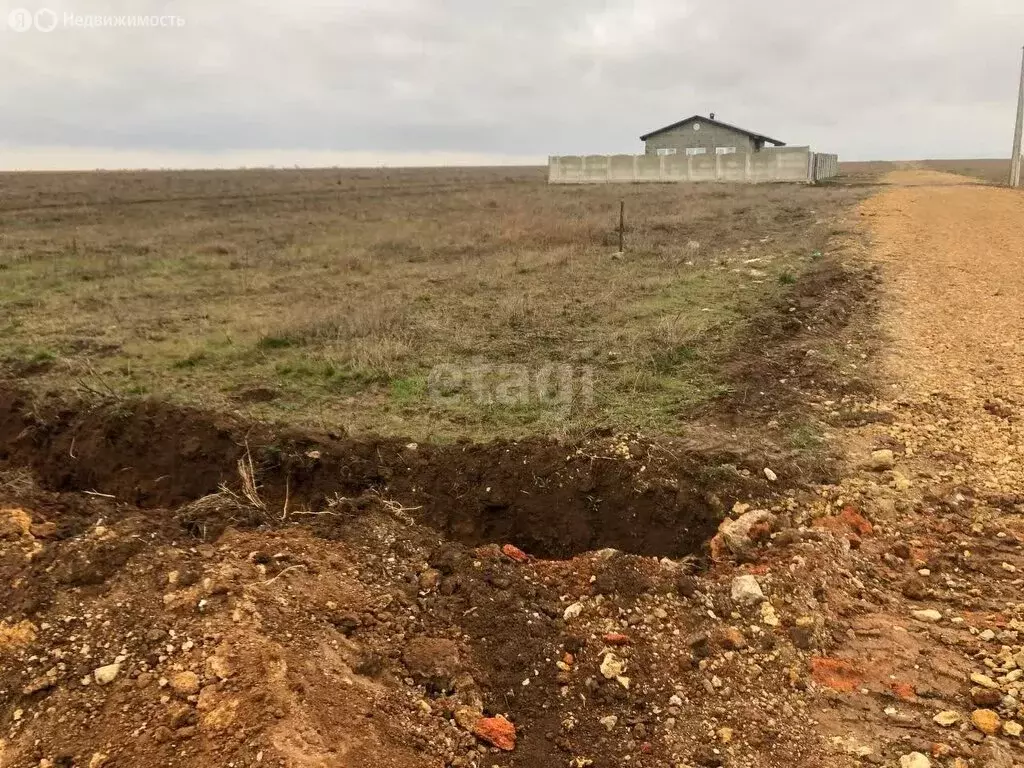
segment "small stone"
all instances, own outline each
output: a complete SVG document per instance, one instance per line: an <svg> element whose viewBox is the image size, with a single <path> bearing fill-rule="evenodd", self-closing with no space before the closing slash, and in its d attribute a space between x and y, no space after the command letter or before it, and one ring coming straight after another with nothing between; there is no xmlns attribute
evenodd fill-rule
<svg viewBox="0 0 1024 768"><path fill-rule="evenodd" d="M419 576L418 581L420 590L426 592L435 590L440 584L442 577L441 572L435 569L425 569Z"/></svg>
<svg viewBox="0 0 1024 768"><path fill-rule="evenodd" d="M997 706L1001 703L1002 697L1001 690L981 687L973 687L971 691L971 698L973 703L978 706L984 708L988 708Z"/></svg>
<svg viewBox="0 0 1024 768"><path fill-rule="evenodd" d="M960 722L961 718L960 713L950 710L949 710L938 713L932 720L937 724L943 727L951 727Z"/></svg>
<svg viewBox="0 0 1024 768"><path fill-rule="evenodd" d="M463 706L456 709L454 713L454 718L458 726L469 732L473 732L477 723L483 716L482 712L472 707L467 706Z"/></svg>
<svg viewBox="0 0 1024 768"><path fill-rule="evenodd" d="M614 646L625 646L631 644L632 640L626 635L619 633L606 633L602 639L606 644Z"/></svg>
<svg viewBox="0 0 1024 768"><path fill-rule="evenodd" d="M762 621L766 626L773 627L779 627L781 623L773 605L768 602L766 602L761 605L761 617Z"/></svg>
<svg viewBox="0 0 1024 768"><path fill-rule="evenodd" d="M777 475L771 468L766 468L763 470L766 478L771 482L775 482L779 479Z"/></svg>
<svg viewBox="0 0 1024 768"><path fill-rule="evenodd" d="M754 510L744 514L736 520L726 520L720 525L718 533L711 542L712 557L720 560L726 550L741 560L749 560L754 557L756 545L769 541L772 533L778 526L778 517L766 510Z"/></svg>
<svg viewBox="0 0 1024 768"><path fill-rule="evenodd" d="M756 578L751 575L743 575L735 578L732 583L731 590L731 597L734 603L739 606L748 606L763 603L766 599Z"/></svg>
<svg viewBox="0 0 1024 768"><path fill-rule="evenodd" d="M481 718L474 726L473 733L476 737L497 748L504 751L514 751L516 743L516 730L514 725L501 715L493 718Z"/></svg>
<svg viewBox="0 0 1024 768"><path fill-rule="evenodd" d="M176 693L182 696L188 696L197 694L200 689L200 683L198 675L190 671L185 671L174 674L169 680L170 687Z"/></svg>
<svg viewBox="0 0 1024 768"><path fill-rule="evenodd" d="M600 667L601 674L607 679L616 679L622 676L625 670L625 663L613 653L607 653L602 661Z"/></svg>
<svg viewBox="0 0 1024 768"><path fill-rule="evenodd" d="M905 597L917 601L923 601L929 596L929 589L927 584L922 578L914 577L906 580L902 585L902 591Z"/></svg>
<svg viewBox="0 0 1024 768"><path fill-rule="evenodd" d="M614 730L618 723L618 717L613 715L602 718L599 722L610 732Z"/></svg>
<svg viewBox="0 0 1024 768"><path fill-rule="evenodd" d="M928 609L926 610L917 610L912 612L912 616L919 621L927 623L936 623L942 620L943 616L940 612L934 609Z"/></svg>
<svg viewBox="0 0 1024 768"><path fill-rule="evenodd" d="M582 603L577 602L567 607L563 613L563 619L567 621L580 617L584 607Z"/></svg>
<svg viewBox="0 0 1024 768"><path fill-rule="evenodd" d="M518 563L525 563L529 561L529 556L520 549L511 544L507 544L502 547L502 553L507 557Z"/></svg>
<svg viewBox="0 0 1024 768"><path fill-rule="evenodd" d="M107 755L100 753L94 753L91 758L89 764L89 768L101 768L106 765L109 759Z"/></svg>
<svg viewBox="0 0 1024 768"><path fill-rule="evenodd" d="M235 673L231 663L225 658L217 655L209 657L206 661L206 671L209 677L214 677L221 680L227 680Z"/></svg>
<svg viewBox="0 0 1024 768"><path fill-rule="evenodd" d="M45 522L31 525L30 532L31 536L41 539L47 539L54 538L57 534L59 529L56 523L50 522Z"/></svg>
<svg viewBox="0 0 1024 768"><path fill-rule="evenodd" d="M734 627L727 627L722 632L720 641L723 647L728 650L737 651L744 650L747 646L747 641L742 631Z"/></svg>
<svg viewBox="0 0 1024 768"><path fill-rule="evenodd" d="M1001 721L999 716L995 711L986 709L980 709L973 712L971 718L971 722L978 730L987 735L992 736L997 735L1001 729Z"/></svg>
<svg viewBox="0 0 1024 768"><path fill-rule="evenodd" d="M95 670L93 674L96 683L100 685L107 685L111 683L116 679L120 672L121 668L120 664L117 663L101 667Z"/></svg>
<svg viewBox="0 0 1024 768"><path fill-rule="evenodd" d="M723 744L727 744L731 743L734 737L734 731L732 728L724 727L717 731L718 740Z"/></svg>
<svg viewBox="0 0 1024 768"><path fill-rule="evenodd" d="M918 752L914 752L909 754L905 755L900 758L900 768L931 768L931 762L929 758L923 754Z"/></svg>
<svg viewBox="0 0 1024 768"><path fill-rule="evenodd" d="M986 629L979 634L979 639L985 642L989 642L993 641L997 637L994 631L990 629Z"/></svg>
<svg viewBox="0 0 1024 768"><path fill-rule="evenodd" d="M724 760L717 750L710 746L703 746L697 748L693 755L693 762L697 765L706 768L721 768L724 764Z"/></svg>
<svg viewBox="0 0 1024 768"><path fill-rule="evenodd" d="M0 540L15 540L21 537L31 536L32 520L28 512L19 508L0 509Z"/></svg>
<svg viewBox="0 0 1024 768"><path fill-rule="evenodd" d="M994 690L999 690L1000 686L991 678L986 675L979 673L971 673L970 680L977 685L986 688Z"/></svg>
<svg viewBox="0 0 1024 768"><path fill-rule="evenodd" d="M872 452L870 459L867 464L869 469L880 472L891 470L895 467L895 455L893 451L887 449Z"/></svg>
<svg viewBox="0 0 1024 768"><path fill-rule="evenodd" d="M1002 724L1003 733L1007 736L1014 738L1019 738L1024 730L1024 726L1014 721L1007 721Z"/></svg>

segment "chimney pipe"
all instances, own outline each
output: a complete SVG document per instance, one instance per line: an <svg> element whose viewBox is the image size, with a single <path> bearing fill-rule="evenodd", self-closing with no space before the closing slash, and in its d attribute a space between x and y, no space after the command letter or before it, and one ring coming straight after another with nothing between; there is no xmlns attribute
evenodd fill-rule
<svg viewBox="0 0 1024 768"><path fill-rule="evenodd" d="M715 114L716 113L712 112L710 114L710 119L714 120L715 118Z"/></svg>

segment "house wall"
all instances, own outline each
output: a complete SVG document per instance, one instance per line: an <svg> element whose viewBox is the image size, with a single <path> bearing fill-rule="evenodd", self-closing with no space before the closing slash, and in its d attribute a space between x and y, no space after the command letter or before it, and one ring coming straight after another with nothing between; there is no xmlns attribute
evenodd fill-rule
<svg viewBox="0 0 1024 768"><path fill-rule="evenodd" d="M650 137L645 143L645 152L649 155L656 155L659 148L676 148L679 154L685 154L685 149L690 148L703 147L708 154L715 154L716 147L736 147L737 153L747 153L755 151L754 142L747 134L702 121L689 121L683 125ZM700 130L695 131L693 126L699 122Z"/></svg>

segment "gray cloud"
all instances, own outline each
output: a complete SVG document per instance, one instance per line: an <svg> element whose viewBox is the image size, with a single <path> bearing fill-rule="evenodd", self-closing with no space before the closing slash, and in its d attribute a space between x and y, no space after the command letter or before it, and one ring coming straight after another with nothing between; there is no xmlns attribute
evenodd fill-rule
<svg viewBox="0 0 1024 768"><path fill-rule="evenodd" d="M129 150L153 154L281 151L379 154L385 160L394 153L534 157L566 152L636 151L640 134L696 112L717 111L722 119L781 138L858 158L902 158L1006 155L1011 136L1024 9L1020 0L861 0L857 3L778 0L770 4L745 0L522 0L492 3L464 0L351 0L338 4L316 0L50 0L47 4L63 20L64 14L176 14L186 26L148 29L64 28L48 33L0 28L0 97L6 108L0 138L6 159L29 147ZM33 0L7 0L35 11ZM0 7L0 27L11 9Z"/></svg>

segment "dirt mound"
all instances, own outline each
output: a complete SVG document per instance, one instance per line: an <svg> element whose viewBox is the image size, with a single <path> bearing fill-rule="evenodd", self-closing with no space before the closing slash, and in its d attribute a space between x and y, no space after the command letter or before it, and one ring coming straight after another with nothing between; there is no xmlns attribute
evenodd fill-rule
<svg viewBox="0 0 1024 768"><path fill-rule="evenodd" d="M31 467L46 488L59 491L93 491L141 508L182 507L238 481L238 462L244 458L259 476L261 497L272 507L313 515L371 494L384 495L448 537L471 546L493 542L510 542L540 556L561 557L608 547L643 555L683 556L698 553L716 529L724 511L740 496L767 486L760 472L767 460L756 452L683 440L652 442L633 436L608 436L577 445L542 439L482 444L415 445L401 440L355 440L333 435L274 429L223 416L151 401L71 406L61 402L31 407L26 396L11 390L0 392L0 465ZM196 532L214 536L227 525L246 523L215 508L192 516Z"/></svg>
<svg viewBox="0 0 1024 768"><path fill-rule="evenodd" d="M718 409L735 416L798 420L807 418L807 404L824 398L837 401L848 396L863 397L871 393L875 380L868 370L861 370L862 361L873 356L879 345L876 321L881 277L877 268L858 261L843 262L838 254L860 245L859 239L835 237L830 246L839 253L822 258L796 280L776 302L753 317L738 345L739 352L731 352L724 366L733 391L715 405Z"/></svg>
<svg viewBox="0 0 1024 768"><path fill-rule="evenodd" d="M226 530L212 543L190 538L168 511L129 508L105 498L43 492L2 481L0 509L17 503L23 525L0 541L0 582L9 587L0 634L0 711L6 716L0 735L0 765L135 766L369 766L588 765L611 768L629 759L660 767L691 758L701 719L716 707L699 661L717 653L706 611L729 611L728 588L691 575L685 563L607 551L564 561L537 560L511 547L470 548L444 538L379 502L328 540L302 524L274 530ZM788 731L760 748L767 765L780 765L799 744L798 734ZM754 684L760 695L787 684L783 668L772 667ZM759 717L753 698L743 716ZM764 649L775 645L755 636L751 642ZM717 666L715 681L732 673Z"/></svg>

